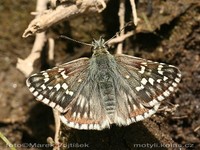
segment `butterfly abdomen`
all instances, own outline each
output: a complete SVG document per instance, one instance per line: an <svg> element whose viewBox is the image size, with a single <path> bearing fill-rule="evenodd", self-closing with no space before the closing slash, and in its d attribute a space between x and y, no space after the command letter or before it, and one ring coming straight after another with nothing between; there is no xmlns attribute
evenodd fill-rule
<svg viewBox="0 0 200 150"><path fill-rule="evenodd" d="M113 79L110 73L109 74L109 70L104 70L103 72L99 73L99 81L98 83L100 94L102 98L102 102L107 115L108 115L109 118L111 123L114 121L114 117L116 109L116 105L115 90L113 83Z"/></svg>

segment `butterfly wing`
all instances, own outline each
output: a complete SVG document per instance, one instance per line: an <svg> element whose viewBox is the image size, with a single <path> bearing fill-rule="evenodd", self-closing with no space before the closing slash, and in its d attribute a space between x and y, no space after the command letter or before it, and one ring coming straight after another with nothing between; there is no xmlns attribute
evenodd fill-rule
<svg viewBox="0 0 200 150"><path fill-rule="evenodd" d="M71 104L70 109L64 114L61 117L62 122L68 126L71 127L78 129L86 129L97 130L101 130L105 128L109 128L109 121L105 113L105 110L103 106L98 85L96 81L91 82L91 80L87 80L80 92L76 97Z"/></svg>
<svg viewBox="0 0 200 150"><path fill-rule="evenodd" d="M29 89L37 99L37 100L42 102L60 111L61 112L65 112L66 107L70 104L76 95L79 91L76 89L80 89L82 81L84 81L86 77L85 70L87 70L88 66L89 63L88 58L82 58L61 65L52 69L51 69L34 74L28 78L26 82Z"/></svg>
<svg viewBox="0 0 200 150"><path fill-rule="evenodd" d="M60 117L62 122L68 126L79 129L94 129L99 130L106 127L109 127L109 123L106 117L104 109L102 106L98 89L96 81L90 82L92 81L88 78L89 68L89 63L88 58L81 58L48 70L35 74L28 78L26 83L30 90L36 98L38 100L61 112L61 116Z"/></svg>
<svg viewBox="0 0 200 150"><path fill-rule="evenodd" d="M180 81L181 74L179 70L174 66L156 62L154 62L140 58L126 55L115 55L115 59L117 63L117 70L121 76L121 78L116 86L118 91L117 99L118 103L117 113L119 118L117 119L122 121L117 123L126 125L136 121L139 121L150 116L155 113L159 106L161 101L162 101L172 93L175 89Z"/></svg>

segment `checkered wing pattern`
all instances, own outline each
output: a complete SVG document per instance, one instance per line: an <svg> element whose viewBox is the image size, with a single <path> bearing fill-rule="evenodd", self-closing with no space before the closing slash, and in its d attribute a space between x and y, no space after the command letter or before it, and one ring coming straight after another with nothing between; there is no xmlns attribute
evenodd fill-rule
<svg viewBox="0 0 200 150"><path fill-rule="evenodd" d="M81 58L59 66L52 69L51 69L34 74L30 77L28 78L26 82L29 89L37 99L37 100L42 102L58 110L62 113L67 112L65 111L69 108L66 106L70 106L73 102L72 100L76 97L80 90L83 86L83 82L87 77L87 71L89 64L88 58Z"/></svg>
<svg viewBox="0 0 200 150"><path fill-rule="evenodd" d="M162 101L172 93L176 90L177 85L180 81L181 76L180 71L176 67L162 63L154 62L140 58L135 57L126 55L116 55L115 57L117 64L117 69L122 78L118 82L118 87L117 85L118 94L117 98L118 102L118 108L115 110L118 110L118 119L119 124L129 124L133 122L139 121L150 116L155 113L159 106L161 101Z"/></svg>
<svg viewBox="0 0 200 150"><path fill-rule="evenodd" d="M99 93L98 85L97 81L91 81L89 77L89 63L88 58L81 58L48 70L37 73L33 75L27 79L27 85L31 91L38 101L40 101L61 112L61 116L60 117L62 122L68 126L73 128L82 129L93 129L100 130L104 127L109 126L109 122L106 120L106 116L101 99Z"/></svg>
<svg viewBox="0 0 200 150"><path fill-rule="evenodd" d="M101 59L94 57L90 60L87 58L81 58L59 66L33 75L27 79L27 85L29 89L38 100L60 111L61 113L61 121L68 126L77 129L86 129L101 130L105 128L109 128L111 124L125 125L145 119L155 113L161 102L173 92L174 92L180 80L181 75L179 70L173 66L164 64L126 55L117 55L113 56L108 54Z"/></svg>

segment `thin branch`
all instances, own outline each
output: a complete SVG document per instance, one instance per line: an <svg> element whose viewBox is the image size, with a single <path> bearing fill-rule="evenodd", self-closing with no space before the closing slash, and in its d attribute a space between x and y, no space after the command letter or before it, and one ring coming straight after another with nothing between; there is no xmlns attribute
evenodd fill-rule
<svg viewBox="0 0 200 150"><path fill-rule="evenodd" d="M54 59L54 52L55 42L53 38L49 38L48 41L49 48L48 55L49 60L53 61Z"/></svg>
<svg viewBox="0 0 200 150"><path fill-rule="evenodd" d="M10 149L11 150L16 150L14 146L13 147L13 143L12 145L11 143L0 131L0 137L6 144L6 146L7 144Z"/></svg>
<svg viewBox="0 0 200 150"><path fill-rule="evenodd" d="M125 0L120 0L119 13L118 13L120 25L119 30L123 28L125 24ZM118 44L116 54L122 54L123 52L122 51L123 47L123 43L122 42ZM125 30L123 30L119 33L120 35L118 36L123 36L125 32Z"/></svg>
<svg viewBox="0 0 200 150"><path fill-rule="evenodd" d="M36 36L33 47L30 54L27 58L23 60L19 58L18 57L18 61L16 67L22 72L23 72L26 77L28 77L33 71L34 70L33 65L35 61L36 60L40 58L41 52L43 48L46 41L46 37L45 32L40 33L36 34ZM46 10L47 6L48 0L39 0L37 1L36 10L37 12L41 12ZM37 15L36 18L38 18Z"/></svg>
<svg viewBox="0 0 200 150"><path fill-rule="evenodd" d="M53 111L55 122L55 128L54 143L55 143L54 146L53 150L60 150L60 146L59 148L60 145L59 140L60 126L61 128L60 116L59 118L60 114L57 110L53 109Z"/></svg>
<svg viewBox="0 0 200 150"><path fill-rule="evenodd" d="M119 36L110 40L108 43L108 45L112 45L116 43L119 43L123 41L127 38L135 34L134 33L133 31L130 31L128 32L122 36Z"/></svg>
<svg viewBox="0 0 200 150"><path fill-rule="evenodd" d="M28 27L23 34L23 37L27 37L36 33L41 32L45 30L51 26L65 19L66 20L81 14L89 12L97 12L101 11L106 8L106 2L109 0L96 0L94 4L94 1L92 0L81 0L83 1L77 0L76 3L69 5L68 5L65 3L62 4L56 7L56 9L52 9L43 11L40 15L33 20L31 22ZM101 7L103 8L100 10L96 8L100 8Z"/></svg>
<svg viewBox="0 0 200 150"><path fill-rule="evenodd" d="M136 27L138 23L137 13L136 9L135 0L130 0L131 6L132 8L132 12L134 24Z"/></svg>
<svg viewBox="0 0 200 150"><path fill-rule="evenodd" d="M18 69L22 72L23 72L26 77L28 77L33 71L34 70L33 65L36 60L40 58L41 52L43 48L46 41L46 37L44 32L40 33L37 33L36 36L34 44L30 54L27 58L23 60L19 58L18 59L17 66L16 64L17 69Z"/></svg>

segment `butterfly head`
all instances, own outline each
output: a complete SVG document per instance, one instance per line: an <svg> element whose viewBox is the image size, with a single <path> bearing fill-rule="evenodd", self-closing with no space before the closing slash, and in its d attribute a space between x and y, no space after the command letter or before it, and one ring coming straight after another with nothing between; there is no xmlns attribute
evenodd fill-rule
<svg viewBox="0 0 200 150"><path fill-rule="evenodd" d="M106 50L108 49L106 43L105 45L105 41L101 36L99 40L95 40L95 38L92 43L92 47L93 55L97 56L96 55L106 54L110 53Z"/></svg>

